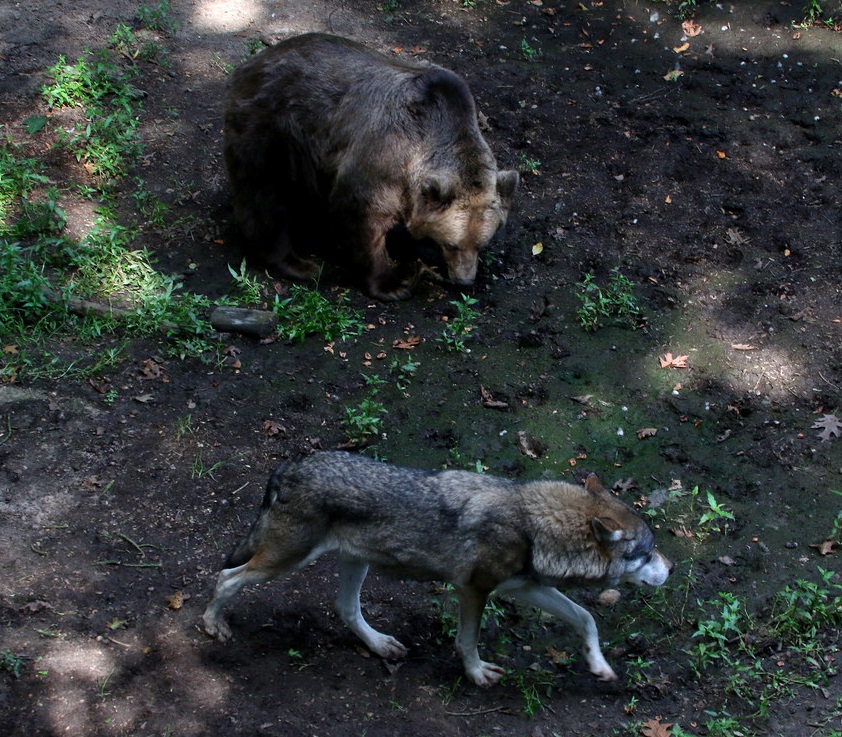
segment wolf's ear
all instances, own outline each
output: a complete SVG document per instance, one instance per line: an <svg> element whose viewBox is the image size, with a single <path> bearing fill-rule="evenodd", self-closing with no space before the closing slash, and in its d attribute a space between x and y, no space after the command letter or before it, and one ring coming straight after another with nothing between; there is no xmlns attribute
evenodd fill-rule
<svg viewBox="0 0 842 737"><path fill-rule="evenodd" d="M609 517L594 517L592 520L592 527L598 540L603 543L615 543L623 539L624 531L616 521Z"/></svg>
<svg viewBox="0 0 842 737"><path fill-rule="evenodd" d="M595 473L590 473L585 479L583 483L584 486L587 491L595 494L606 493L604 487L603 487L599 478Z"/></svg>
<svg viewBox="0 0 842 737"><path fill-rule="evenodd" d="M507 170L498 172L497 179L497 190L504 207L509 207L519 183L519 175L517 171L513 170Z"/></svg>

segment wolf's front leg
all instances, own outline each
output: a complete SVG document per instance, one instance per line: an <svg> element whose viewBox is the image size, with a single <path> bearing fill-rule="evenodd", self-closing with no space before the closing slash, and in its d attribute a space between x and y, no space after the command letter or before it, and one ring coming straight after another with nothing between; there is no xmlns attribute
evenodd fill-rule
<svg viewBox="0 0 842 737"><path fill-rule="evenodd" d="M392 660L404 657L408 651L398 640L374 629L366 622L361 612L360 599L360 591L368 571L368 564L350 560L339 560L340 581L336 604L339 616L346 624L365 644L373 652L383 658Z"/></svg>
<svg viewBox="0 0 842 737"><path fill-rule="evenodd" d="M589 612L569 599L554 588L527 581L521 581L513 579L498 587L497 591L511 596L523 602L541 609L572 625L584 642L583 652L590 671L603 681L612 681L618 678L605 659L601 651L596 623Z"/></svg>

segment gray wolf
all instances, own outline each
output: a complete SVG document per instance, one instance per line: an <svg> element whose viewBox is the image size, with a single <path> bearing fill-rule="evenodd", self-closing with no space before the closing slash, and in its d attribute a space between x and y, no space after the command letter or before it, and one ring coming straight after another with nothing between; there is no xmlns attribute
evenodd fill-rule
<svg viewBox="0 0 842 737"><path fill-rule="evenodd" d="M628 505L602 488L593 474L583 486L557 481L516 482L464 471L429 471L399 467L343 452L324 452L280 466L270 477L260 513L247 537L235 550L220 574L213 597L203 616L205 632L224 640L232 635L221 614L222 608L243 585L259 583L307 565L325 552L336 552L339 563L338 615L371 651L388 660L402 657L408 651L399 641L372 628L364 619L360 604L360 591L369 567L407 578L448 582L454 586L460 606L456 645L468 678L480 687L495 684L504 674L502 667L480 660L477 644L482 614L490 592L496 591L543 610L572 625L584 642L584 656L591 672L604 681L617 678L600 649L597 627L591 614L559 592L556 586L571 582L664 584L672 564L655 548L652 530Z"/></svg>
<svg viewBox="0 0 842 737"><path fill-rule="evenodd" d="M475 102L465 82L454 73L438 66L416 64L375 52L351 40L325 34L308 34L287 39L257 54L233 72L225 114L224 155L234 198L234 215L244 235L270 265L287 277L304 280L318 276L317 265L297 255L292 238L311 246L320 239L319 228L327 222L329 237L356 264L367 292L383 301L409 297L415 278L414 265L396 263L389 255L386 244L388 233L403 227L416 241L438 243L450 282L469 286L475 279L479 252L505 221L519 180L517 171L498 171L495 159L479 130Z"/></svg>

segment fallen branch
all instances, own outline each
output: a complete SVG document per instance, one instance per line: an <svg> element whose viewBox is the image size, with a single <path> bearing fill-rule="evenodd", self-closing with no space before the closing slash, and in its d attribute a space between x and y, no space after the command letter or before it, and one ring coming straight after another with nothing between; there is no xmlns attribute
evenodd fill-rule
<svg viewBox="0 0 842 737"><path fill-rule="evenodd" d="M217 307L212 310L209 321L214 329L223 332L234 332L261 338L268 336L277 328L278 318L276 314L270 311L233 307ZM75 297L67 299L54 290L46 289L44 291L50 301L66 304L68 311L77 315L84 316L89 314L123 320L135 314L133 309ZM161 329L168 332L177 332L182 329L178 324L168 321L163 321L159 324Z"/></svg>

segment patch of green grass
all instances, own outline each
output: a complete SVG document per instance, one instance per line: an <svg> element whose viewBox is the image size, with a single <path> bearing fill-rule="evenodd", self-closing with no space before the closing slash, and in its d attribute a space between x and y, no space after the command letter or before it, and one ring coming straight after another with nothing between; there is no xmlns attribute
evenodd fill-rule
<svg viewBox="0 0 842 737"><path fill-rule="evenodd" d="M152 5L142 4L137 11L136 18L139 24L144 28L151 30L159 31L167 35L173 34L178 28L178 22L170 16L171 6L170 0L162 0L156 5Z"/></svg>
<svg viewBox="0 0 842 737"><path fill-rule="evenodd" d="M577 313L581 325L585 330L594 331L599 328L604 321L609 320L631 327L636 327L640 324L642 316L638 301L634 294L635 284L618 270L614 269L605 290L598 285L593 274L587 273L582 281L576 285L580 288L576 294L581 303Z"/></svg>
<svg viewBox="0 0 842 737"><path fill-rule="evenodd" d="M361 334L365 328L365 323L361 312L349 306L347 296L343 293L337 298L336 302L332 302L316 289L311 289L298 284L292 284L289 297L282 299L276 295L272 308L279 318L280 323L279 330L281 337L290 341L302 341L309 335L316 335L325 340L334 341Z"/></svg>
<svg viewBox="0 0 842 737"><path fill-rule="evenodd" d="M776 701L793 696L798 687L819 689L836 670L823 658L827 648L822 643L825 635L836 633L842 621L842 585L833 581L834 573L819 568L820 582L797 581L775 594L769 611L752 614L749 610L746 599L722 591L717 600L698 603L702 613L693 636L695 642L688 651L693 669L700 677L711 669L722 675L727 693L737 698L750 709L753 717L766 717Z"/></svg>
<svg viewBox="0 0 842 737"><path fill-rule="evenodd" d="M72 107L82 108L84 120L67 130L61 127L57 130L60 140L70 149L91 175L106 180L123 177L140 152L138 128L141 92L130 83L140 74L135 66L122 66L114 62L106 48L97 53L87 52L71 65L63 55L48 72L53 81L42 88L43 95L51 108Z"/></svg>

